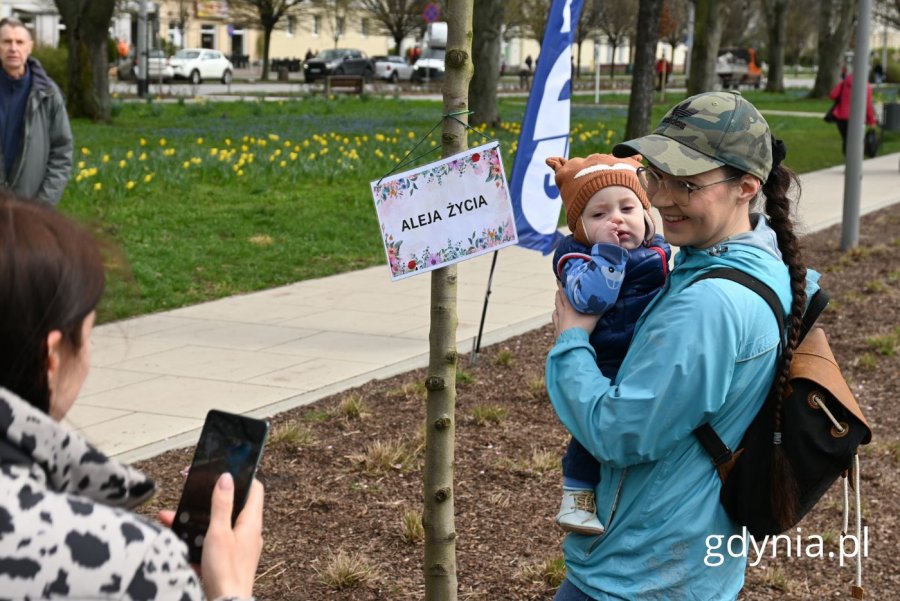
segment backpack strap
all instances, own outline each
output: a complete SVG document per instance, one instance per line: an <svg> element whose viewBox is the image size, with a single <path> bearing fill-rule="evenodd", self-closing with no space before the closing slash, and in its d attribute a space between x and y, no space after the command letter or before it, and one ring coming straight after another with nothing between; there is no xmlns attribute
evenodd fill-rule
<svg viewBox="0 0 900 601"><path fill-rule="evenodd" d="M830 299L828 295L821 287L812 297L809 301L803 316L800 337L799 339L801 342L812 327L819 316L826 307Z"/></svg>
<svg viewBox="0 0 900 601"><path fill-rule="evenodd" d="M779 330L779 340L778 357L782 356L785 343L785 328L781 304L776 293L767 285L755 277L737 269L724 267L710 270L695 279L692 284L702 280L715 278L731 280L744 286L756 293L766 301L775 316ZM701 445L710 456L720 478L724 482L726 476L737 457L733 452L721 439L708 422L697 427L693 432ZM824 303L809 322L810 327L824 307ZM804 318L804 335L807 328L806 319ZM825 295L825 304L827 304L827 295Z"/></svg>

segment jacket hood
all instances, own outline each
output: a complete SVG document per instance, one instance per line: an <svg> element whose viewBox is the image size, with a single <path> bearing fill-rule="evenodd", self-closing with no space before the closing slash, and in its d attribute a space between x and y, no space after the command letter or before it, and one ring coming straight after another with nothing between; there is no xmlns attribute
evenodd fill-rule
<svg viewBox="0 0 900 601"><path fill-rule="evenodd" d="M33 57L29 57L27 60L27 65L32 77L32 86L36 89L45 90L53 87L54 84L39 61Z"/></svg>
<svg viewBox="0 0 900 601"><path fill-rule="evenodd" d="M136 469L109 458L89 443L84 437L61 424L6 389L0 386L0 444L5 444L35 463L32 469L33 475L45 482L46 487L59 492L76 494L110 506L132 508L144 502L154 494L155 488L153 481Z"/></svg>

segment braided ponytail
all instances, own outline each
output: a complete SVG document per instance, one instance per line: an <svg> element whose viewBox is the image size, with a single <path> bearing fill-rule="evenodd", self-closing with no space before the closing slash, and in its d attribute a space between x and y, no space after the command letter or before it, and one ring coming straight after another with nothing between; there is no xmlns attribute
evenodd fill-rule
<svg viewBox="0 0 900 601"><path fill-rule="evenodd" d="M773 413L772 496L771 500L774 515L785 529L795 522L799 494L795 476L781 443L783 397L788 383L791 362L801 334L802 319L807 300L806 289L806 268L802 260L800 246L791 217L791 199L788 194L795 185L799 197L799 181L793 172L780 164L785 154L783 143L773 140L773 168L763 188L766 200L765 211L776 234L778 245L789 271L792 296L788 335L782 358L772 391L774 402Z"/></svg>

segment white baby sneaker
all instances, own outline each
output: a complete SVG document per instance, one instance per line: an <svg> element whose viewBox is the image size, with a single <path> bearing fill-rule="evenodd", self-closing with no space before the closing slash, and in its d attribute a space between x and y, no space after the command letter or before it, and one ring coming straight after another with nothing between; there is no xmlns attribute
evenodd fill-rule
<svg viewBox="0 0 900 601"><path fill-rule="evenodd" d="M560 510L556 518L556 522L563 530L585 535L601 535L606 529L596 516L595 497L593 490L577 489L563 487L563 497Z"/></svg>

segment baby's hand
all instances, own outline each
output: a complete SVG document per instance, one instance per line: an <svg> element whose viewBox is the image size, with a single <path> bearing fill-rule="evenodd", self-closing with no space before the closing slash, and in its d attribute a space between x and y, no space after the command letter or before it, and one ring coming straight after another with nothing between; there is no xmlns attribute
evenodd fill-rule
<svg viewBox="0 0 900 601"><path fill-rule="evenodd" d="M597 238L592 242L595 244L602 243L620 245L620 244L617 232L617 224L610 222L599 227L594 231Z"/></svg>

